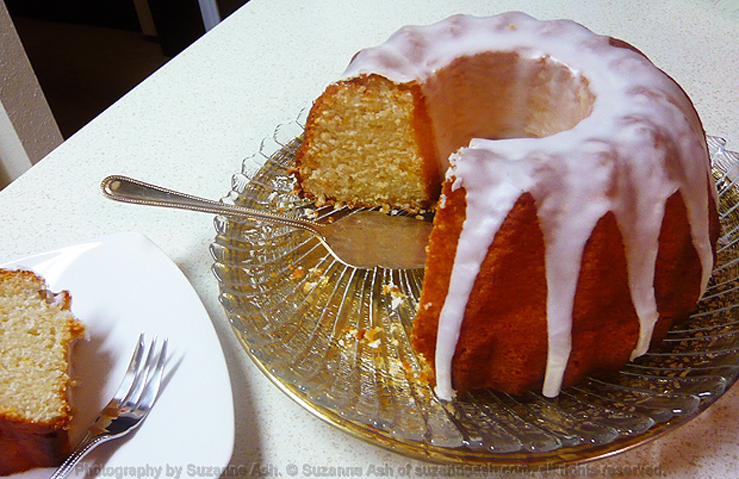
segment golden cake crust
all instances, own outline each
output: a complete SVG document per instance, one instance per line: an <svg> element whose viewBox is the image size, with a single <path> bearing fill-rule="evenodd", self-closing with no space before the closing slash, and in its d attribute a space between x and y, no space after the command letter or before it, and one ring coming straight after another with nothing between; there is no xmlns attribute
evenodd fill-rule
<svg viewBox="0 0 739 479"><path fill-rule="evenodd" d="M544 378L547 344L544 245L535 202L530 194L523 193L509 214L490 247L467 305L453 364L453 387L461 394L468 390L486 387L518 395L541 387ZM565 387L579 382L589 375L601 376L616 373L628 360L637 340L639 323L630 295L623 241L613 214L606 214L598 223L587 243L583 256L573 315L572 348L563 383ZM668 200L661 232L655 283L660 314L653 338L653 344L659 344L671 326L687 319L700 295L701 264L692 244L684 203L680 194L676 193ZM422 298L412 329L412 346L433 368L439 315L445 301L454 260L453 254L465 219L465 192L461 189L453 192L447 184L444 191L446 206L438 211L430 238L429 255L425 269ZM711 237L715 244L720 231L714 205L710 205L709 215L712 219Z"/></svg>

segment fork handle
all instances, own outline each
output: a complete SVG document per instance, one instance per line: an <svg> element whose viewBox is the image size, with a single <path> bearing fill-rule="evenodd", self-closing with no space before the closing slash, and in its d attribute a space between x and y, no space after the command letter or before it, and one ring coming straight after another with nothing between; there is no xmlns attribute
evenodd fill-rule
<svg viewBox="0 0 739 479"><path fill-rule="evenodd" d="M304 219L289 217L277 214L211 200L176 191L119 175L113 175L105 178L100 185L104 196L117 201L136 204L174 208L264 221L276 224L308 230L315 234L321 236L320 225Z"/></svg>
<svg viewBox="0 0 739 479"><path fill-rule="evenodd" d="M66 478L85 455L100 444L112 438L112 436L106 435L96 435L88 432L82 441L75 447L71 453L52 475L51 474L50 479L62 479Z"/></svg>

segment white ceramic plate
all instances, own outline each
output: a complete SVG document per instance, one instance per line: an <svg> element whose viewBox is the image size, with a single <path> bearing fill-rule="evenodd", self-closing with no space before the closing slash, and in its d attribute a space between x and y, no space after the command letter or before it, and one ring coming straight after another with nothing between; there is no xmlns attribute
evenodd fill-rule
<svg viewBox="0 0 739 479"><path fill-rule="evenodd" d="M84 459L71 477L109 477L126 468L136 468L140 477L177 477L187 477L189 468L223 468L230 460L234 442L234 412L230 382L222 350L209 316L193 288L178 267L149 239L139 233L120 233L7 263L1 267L30 269L45 277L52 291L69 290L72 296L72 310L87 328L89 340L76 343L74 373L79 385L74 389L76 409L70 432L73 443L77 442L115 391L123 375L140 333L145 332L149 341L155 335L168 338L170 355L165 372L165 383L159 399L149 416L139 429L126 438L101 445ZM16 479L49 478L52 469L36 469L12 476Z"/></svg>

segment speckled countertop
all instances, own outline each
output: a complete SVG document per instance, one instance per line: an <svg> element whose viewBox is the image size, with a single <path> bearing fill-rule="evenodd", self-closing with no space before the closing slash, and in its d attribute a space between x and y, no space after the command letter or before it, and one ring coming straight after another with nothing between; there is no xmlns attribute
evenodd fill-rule
<svg viewBox="0 0 739 479"><path fill-rule="evenodd" d="M337 77L358 49L380 43L402 25L432 23L455 13L487 15L510 10L524 11L542 19L571 18L601 33L625 39L639 48L680 83L694 101L708 133L727 138L729 149L739 151L739 15L709 0L583 1L407 0L378 0L371 2L253 0L125 96L0 193L0 262L117 232L138 230L160 246L185 273L204 303L222 343L232 380L236 434L231 465L261 464L285 474L288 465L304 466L359 466L366 475L370 466L386 466L397 477L408 464L423 465L342 433L308 413L272 385L249 360L231 332L218 300L208 247L214 236L211 216L125 206L104 199L99 192L99 180L110 174L123 174L216 199L230 190L230 176L240 169L241 159L257 150L263 137L270 135L276 125L291 120ZM672 477L735 477L739 461L739 392L735 387L699 417L672 433L635 449L570 470L571 475L594 477L624 475L639 477L650 472ZM520 473L524 477L557 477L567 472L559 471Z"/></svg>

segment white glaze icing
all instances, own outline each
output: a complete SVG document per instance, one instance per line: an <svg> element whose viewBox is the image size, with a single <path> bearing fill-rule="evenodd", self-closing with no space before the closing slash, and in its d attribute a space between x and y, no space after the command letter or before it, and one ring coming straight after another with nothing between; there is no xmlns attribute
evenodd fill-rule
<svg viewBox="0 0 739 479"><path fill-rule="evenodd" d="M493 51L518 53L520 67L517 74L524 78L533 62L541 59L568 67L574 79L584 79L594 99L590 113L573 127L541 138L473 139L450 157L446 175L455 188L465 187L467 204L466 219L459 239L449 291L440 315L435 357L438 398L448 400L453 397L451 366L467 302L484 256L503 220L523 191L533 194L545 242L548 338L547 368L542 393L550 397L558 395L571 349L572 311L583 249L598 220L611 210L615 215L624 240L630 291L640 322L640 335L632 357L646 353L658 314L653 285L659 233L666 199L679 190L686 204L693 242L703 267L702 288L706 288L713 263L707 215L711 178L707 151L700 123L688 98L678 85L635 51L610 45L608 37L596 35L579 24L566 20L540 21L521 13L514 12L486 18L458 15L428 27L404 27L382 45L359 52L345 72L345 78L376 73L396 82L418 82L423 90L435 74L458 58ZM441 100L427 94L432 121L436 126L433 102ZM676 157L665 155L671 143L678 149Z"/></svg>

